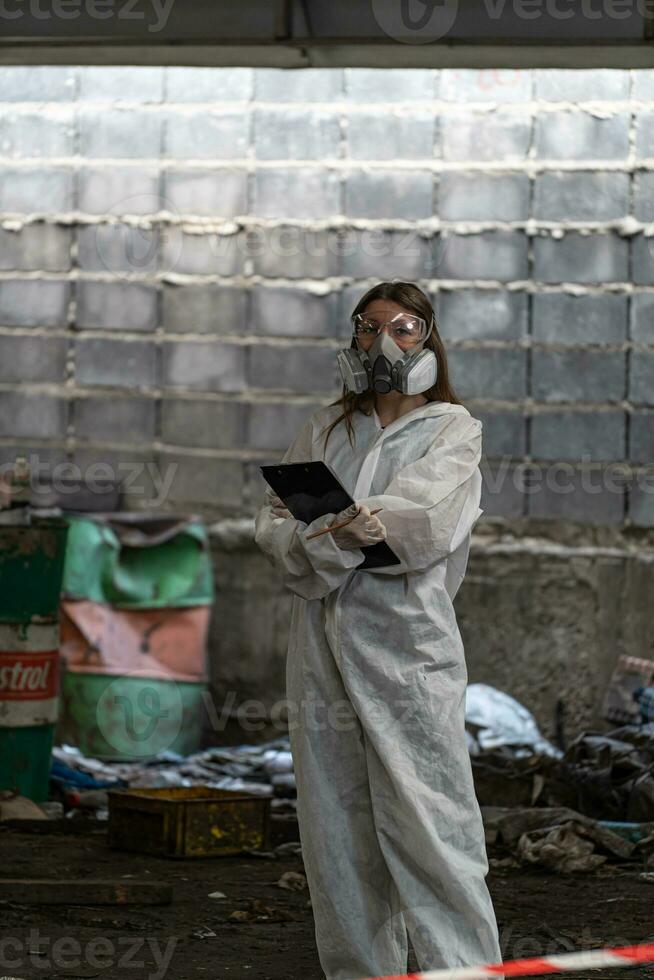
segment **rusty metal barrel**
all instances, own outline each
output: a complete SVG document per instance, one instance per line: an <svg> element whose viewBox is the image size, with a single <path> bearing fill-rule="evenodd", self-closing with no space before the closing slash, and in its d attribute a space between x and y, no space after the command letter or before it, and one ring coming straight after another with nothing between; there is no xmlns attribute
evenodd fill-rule
<svg viewBox="0 0 654 980"><path fill-rule="evenodd" d="M23 523L0 525L0 790L9 790L38 801L47 799L52 747L58 708L59 682L59 604L68 529L66 521L56 518L35 516L26 509Z"/></svg>

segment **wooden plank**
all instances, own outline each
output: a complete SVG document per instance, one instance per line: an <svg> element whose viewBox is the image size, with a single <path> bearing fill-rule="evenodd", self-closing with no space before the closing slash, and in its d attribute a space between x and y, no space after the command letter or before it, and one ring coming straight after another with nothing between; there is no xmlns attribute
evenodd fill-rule
<svg viewBox="0 0 654 980"><path fill-rule="evenodd" d="M13 902L19 904L78 905L157 905L170 904L172 900L172 887L169 883L128 880L107 881L103 880L0 879L0 901Z"/></svg>

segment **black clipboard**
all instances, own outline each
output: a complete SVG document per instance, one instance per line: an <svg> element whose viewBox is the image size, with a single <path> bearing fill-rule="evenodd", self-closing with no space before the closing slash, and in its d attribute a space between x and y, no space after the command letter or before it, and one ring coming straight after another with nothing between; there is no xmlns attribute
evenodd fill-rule
<svg viewBox="0 0 654 980"><path fill-rule="evenodd" d="M317 518L329 513L338 513L355 503L329 466L321 460L306 462L261 466L260 470L265 480L284 503L294 518L308 524ZM400 564L400 560L384 540L361 549L365 556L364 561L357 567L362 569Z"/></svg>

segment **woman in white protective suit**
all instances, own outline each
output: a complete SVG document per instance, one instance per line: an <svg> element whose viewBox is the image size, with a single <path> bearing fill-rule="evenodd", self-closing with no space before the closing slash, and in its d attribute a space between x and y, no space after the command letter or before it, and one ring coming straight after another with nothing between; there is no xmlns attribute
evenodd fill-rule
<svg viewBox="0 0 654 980"><path fill-rule="evenodd" d="M255 539L293 595L287 663L289 730L297 784L300 838L314 915L318 953L327 980L341 980L406 973L409 935L421 970L497 962L501 960L495 916L484 878L488 870L482 821L475 794L464 726L464 700L467 675L463 647L452 602L466 570L471 529L480 515L481 424L457 400L448 381L446 357L428 297L413 284L394 281L377 285L363 296L353 312L353 344L337 356L345 387L339 401L313 412L286 453L282 462L326 461L355 502L354 508L320 517L309 525L294 519L270 490L256 516ZM384 539L400 559L399 564L358 571L366 547ZM347 527L307 541L307 534L350 518Z"/></svg>

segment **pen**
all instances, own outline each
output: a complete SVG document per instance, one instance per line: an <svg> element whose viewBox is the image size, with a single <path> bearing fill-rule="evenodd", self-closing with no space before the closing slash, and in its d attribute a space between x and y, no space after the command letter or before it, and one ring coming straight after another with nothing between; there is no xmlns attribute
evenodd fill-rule
<svg viewBox="0 0 654 980"><path fill-rule="evenodd" d="M337 524L333 524L328 527L312 533L306 536L305 540L310 540L319 536L333 531L337 529L348 525L354 518L349 519L351 520L344 521ZM382 509L381 507L370 512L370 516L379 513Z"/></svg>

